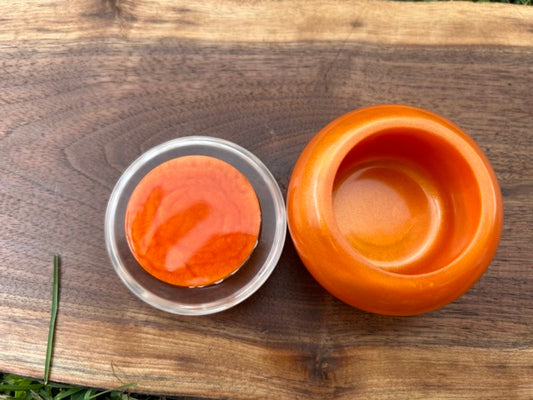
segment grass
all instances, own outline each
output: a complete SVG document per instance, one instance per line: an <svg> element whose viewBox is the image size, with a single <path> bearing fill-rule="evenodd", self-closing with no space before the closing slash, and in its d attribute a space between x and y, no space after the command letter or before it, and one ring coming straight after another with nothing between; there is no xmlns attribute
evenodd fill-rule
<svg viewBox="0 0 533 400"><path fill-rule="evenodd" d="M50 320L44 370L44 377L43 381L38 381L11 374L1 373L0 382L0 399L33 400L93 400L99 398L103 400L118 400L135 399L124 391L123 390L136 385L134 384L125 385L112 390L98 390L68 385L58 384L49 382L51 359L53 354L53 350L55 327L58 309L59 297L60 259L58 255L53 255L53 275Z"/></svg>
<svg viewBox="0 0 533 400"><path fill-rule="evenodd" d="M53 255L53 274L52 295L52 299L51 314L48 335L47 347L45 360L44 377L44 384L47 385L49 381L50 369L53 346L55 330L55 326L57 317L59 294L59 255Z"/></svg>
<svg viewBox="0 0 533 400"><path fill-rule="evenodd" d="M135 397L124 391L135 385L125 385L112 390L105 391L69 385L50 383L45 384L44 382L30 379L11 374L2 373L0 377L0 399L11 400L91 400L97 399L102 400L148 400L151 396L139 396Z"/></svg>
<svg viewBox="0 0 533 400"><path fill-rule="evenodd" d="M135 386L135 383L125 385L109 390L101 390L77 386L49 382L50 368L53 351L55 328L59 302L60 278L60 259L59 255L53 255L53 275L50 319L44 369L44 379L41 381L23 377L7 373L0 373L0 400L116 400L162 400L165 398L159 396L155 397L146 395L132 395L124 390Z"/></svg>
<svg viewBox="0 0 533 400"><path fill-rule="evenodd" d="M110 390L105 390L50 382L46 384L42 381L6 373L0 373L0 400L202 400L198 398L188 397L172 397L156 396L140 394L133 394L130 390L136 384L129 384L114 388Z"/></svg>

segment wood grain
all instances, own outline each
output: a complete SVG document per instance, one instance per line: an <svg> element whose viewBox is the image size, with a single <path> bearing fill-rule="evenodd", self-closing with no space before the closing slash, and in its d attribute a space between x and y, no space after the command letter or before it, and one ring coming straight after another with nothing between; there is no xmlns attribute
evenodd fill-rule
<svg viewBox="0 0 533 400"><path fill-rule="evenodd" d="M283 42L329 40L355 40L375 43L444 44L470 44L528 46L533 42L533 8L498 4L478 4L459 2L427 3L384 2L373 0L218 0L196 1L174 0L39 0L30 8L25 2L5 1L0 4L1 23L9 28L0 29L0 40L28 40L37 39L86 40L90 38L114 37L141 40L175 37L186 39L247 42Z"/></svg>
<svg viewBox="0 0 533 400"><path fill-rule="evenodd" d="M239 9L230 1L183 2L76 1L40 1L25 9L18 1L0 3L0 200L0 370L38 377L43 372L50 302L53 252L62 254L61 295L51 379L107 388L136 381L136 390L153 393L236 399L263 398L294 399L533 398L533 288L531 235L533 200L532 134L533 74L532 8L451 3L424 5L369 2L326 2L327 10L314 1L293 14L286 10L299 8L300 2L245 1ZM114 273L104 247L103 222L107 201L115 182L130 162L150 147L179 136L210 135L232 140L254 152L267 164L285 193L293 164L309 139L325 124L348 110L376 103L404 103L428 108L458 123L480 144L495 168L502 187L505 210L504 232L498 254L486 274L465 296L441 310L411 318L390 318L358 312L331 297L307 274L288 238L281 260L268 282L245 303L217 315L195 318L175 316L152 309L132 296ZM382 37L369 29L362 35L343 26L351 8L359 10L366 26L383 24L388 11L401 29L386 28ZM425 36L413 21L430 11L443 16ZM305 32L298 25L304 15L321 15L318 23L309 23ZM454 16L458 20L457 30L441 28ZM497 19L500 34L483 36ZM159 21L149 21L159 11Z"/></svg>

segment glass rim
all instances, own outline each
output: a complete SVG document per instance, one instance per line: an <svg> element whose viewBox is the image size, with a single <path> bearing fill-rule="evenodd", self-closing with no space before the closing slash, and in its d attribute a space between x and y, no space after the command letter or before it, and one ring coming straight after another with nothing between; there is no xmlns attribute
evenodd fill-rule
<svg viewBox="0 0 533 400"><path fill-rule="evenodd" d="M276 266L281 255L286 236L286 213L284 199L278 184L274 177L262 161L248 150L232 142L219 138L207 136L185 136L162 143L153 147L142 154L126 168L118 180L113 189L108 202L105 217L105 236L106 248L116 273L129 290L140 299L156 308L168 312L181 315L206 315L226 310L244 301L257 291L266 281ZM233 292L220 298L202 303L189 304L167 299L143 286L139 281L126 267L120 255L116 231L117 217L119 210L119 203L125 194L126 187L133 179L137 179L140 171L162 154L193 147L200 148L208 152L212 151L221 152L232 157L237 157L249 167L260 177L265 185L267 200L273 202L273 215L261 215L262 224L265 218L275 218L273 236L265 246L268 253L263 263L250 280L245 282ZM175 291L184 290L196 290L200 288L184 288L176 287ZM160 285L168 285L162 281Z"/></svg>

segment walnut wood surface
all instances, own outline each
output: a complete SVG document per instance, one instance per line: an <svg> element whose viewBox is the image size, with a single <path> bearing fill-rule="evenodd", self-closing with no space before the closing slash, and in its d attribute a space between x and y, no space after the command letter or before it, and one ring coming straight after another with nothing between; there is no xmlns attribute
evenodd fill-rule
<svg viewBox="0 0 533 400"><path fill-rule="evenodd" d="M482 5L466 3L427 4L333 1L170 1L52 1L0 2L0 339L0 371L42 377L49 316L53 253L62 254L61 295L51 379L107 388L136 381L138 391L217 398L246 399L464 398L533 399L533 252L531 244L533 217L533 134L533 7ZM376 103L405 103L430 109L461 125L484 149L500 178L505 206L505 223L501 246L488 272L465 296L439 311L411 318L392 318L361 313L332 298L311 278L299 260L289 238L277 268L264 286L245 303L217 315L193 318L165 314L140 302L124 287L112 269L104 246L103 223L107 200L119 175L143 151L166 140L187 135L211 135L231 140L253 151L268 165L285 193L292 167L307 141L326 123L349 110Z"/></svg>

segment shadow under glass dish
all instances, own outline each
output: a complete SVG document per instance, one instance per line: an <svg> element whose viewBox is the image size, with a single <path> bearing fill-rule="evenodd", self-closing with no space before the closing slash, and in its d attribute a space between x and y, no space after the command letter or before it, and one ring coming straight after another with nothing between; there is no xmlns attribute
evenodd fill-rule
<svg viewBox="0 0 533 400"><path fill-rule="evenodd" d="M286 234L286 218L283 197L276 181L263 163L250 152L233 143L217 138L192 136L172 140L150 149L131 164L118 181L110 197L106 214L105 226L106 244L113 265L118 275L128 288L139 298L157 308L172 313L186 315L200 315L213 313L225 310L243 301L253 294L266 280L274 269L281 254ZM222 282L204 287L190 288L176 286L163 282L146 272L139 264L131 252L127 242L125 231L125 212L131 194L142 178L155 167L166 161L186 155L204 155L214 157L227 162L239 170L249 181L255 190L261 209L261 227L257 245L244 265L234 274L226 278Z"/></svg>

